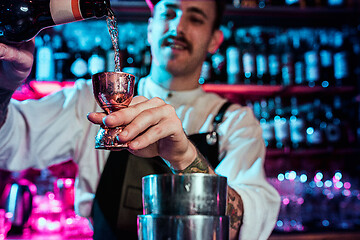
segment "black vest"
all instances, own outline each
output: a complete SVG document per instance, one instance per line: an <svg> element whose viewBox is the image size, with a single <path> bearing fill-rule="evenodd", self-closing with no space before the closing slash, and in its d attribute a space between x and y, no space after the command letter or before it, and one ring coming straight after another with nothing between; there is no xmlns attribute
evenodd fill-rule
<svg viewBox="0 0 360 240"><path fill-rule="evenodd" d="M94 224L94 239L99 240L126 239L128 240L137 239L137 215L143 214L142 209L142 177L152 174L172 173L169 168L160 157L150 158L141 158L134 155L125 150L121 151L112 151L103 170L93 203L92 212L92 216ZM214 120L214 128L213 132L190 135L189 138L203 155L205 156L214 169L219 164L218 152L219 148L218 144L217 125L222 121L224 114L230 103L226 102L221 108Z"/></svg>

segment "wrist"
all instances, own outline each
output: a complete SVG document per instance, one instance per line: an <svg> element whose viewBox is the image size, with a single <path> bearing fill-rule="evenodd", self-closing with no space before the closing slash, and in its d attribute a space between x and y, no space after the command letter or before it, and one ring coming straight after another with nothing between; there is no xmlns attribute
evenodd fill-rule
<svg viewBox="0 0 360 240"><path fill-rule="evenodd" d="M172 165L171 170L176 174L197 173L213 173L213 171L211 171L211 168L205 157L194 147L196 154L190 164L188 164L184 167L178 168L174 168Z"/></svg>

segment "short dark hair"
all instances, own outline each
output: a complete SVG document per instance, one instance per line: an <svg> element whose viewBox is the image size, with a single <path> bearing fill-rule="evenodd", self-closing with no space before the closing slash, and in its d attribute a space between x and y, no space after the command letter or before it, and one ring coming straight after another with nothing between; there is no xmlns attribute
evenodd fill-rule
<svg viewBox="0 0 360 240"><path fill-rule="evenodd" d="M214 30L219 28L221 24L223 15L225 10L226 2L228 1L222 0L214 0L216 3L216 15L213 28ZM160 0L145 0L149 7L151 11L152 11L154 7Z"/></svg>

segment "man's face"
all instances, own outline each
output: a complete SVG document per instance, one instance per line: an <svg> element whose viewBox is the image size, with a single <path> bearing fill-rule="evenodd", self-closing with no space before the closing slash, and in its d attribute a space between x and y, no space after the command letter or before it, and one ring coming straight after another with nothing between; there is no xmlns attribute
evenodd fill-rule
<svg viewBox="0 0 360 240"><path fill-rule="evenodd" d="M153 64L165 69L173 75L181 75L201 70L202 64L208 52L214 52L217 48L219 44L216 40L215 36L219 31L213 31L213 26L215 18L216 8L216 3L212 0L197 0L193 1L187 0L162 0L155 6L152 19L149 24L148 38L151 45L151 49L153 58Z"/></svg>

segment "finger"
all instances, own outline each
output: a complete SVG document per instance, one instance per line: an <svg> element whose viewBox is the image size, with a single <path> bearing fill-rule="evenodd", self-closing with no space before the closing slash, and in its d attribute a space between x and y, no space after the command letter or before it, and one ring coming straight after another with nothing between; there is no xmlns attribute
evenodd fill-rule
<svg viewBox="0 0 360 240"><path fill-rule="evenodd" d="M175 122L170 120L164 120L153 126L149 128L144 132L128 143L130 149L133 150L139 150L148 147L148 146L157 142L161 139L165 139L164 138L173 136L175 134L177 127Z"/></svg>
<svg viewBox="0 0 360 240"><path fill-rule="evenodd" d="M88 120L93 123L96 124L103 124L103 121L107 114L103 112L89 112L87 115ZM135 105L139 103L143 102L147 100L145 97L138 96L133 99L134 100L136 101L132 101L133 105Z"/></svg>
<svg viewBox="0 0 360 240"><path fill-rule="evenodd" d="M103 124L103 120L106 115L105 113L95 112L92 112L88 113L87 117L89 121L95 124Z"/></svg>
<svg viewBox="0 0 360 240"><path fill-rule="evenodd" d="M129 106L136 105L136 104L144 102L148 100L146 97L142 96L135 96L132 100L130 104L129 105Z"/></svg>
<svg viewBox="0 0 360 240"><path fill-rule="evenodd" d="M142 112L148 109L154 108L165 105L165 102L159 98L152 98L152 99L141 102L141 98L139 103L133 105L110 114L104 118L103 123L107 126L111 128L113 127L126 125L128 124Z"/></svg>
<svg viewBox="0 0 360 240"><path fill-rule="evenodd" d="M124 128L122 132L119 136L119 141L129 141L133 139L137 136L144 133L146 131L151 127L155 126L165 119L170 119L170 121L178 120L175 111L173 107L169 105L163 105L158 107L149 109L143 111L129 124ZM154 129L161 131L166 131L168 132L172 129L157 129L157 127Z"/></svg>
<svg viewBox="0 0 360 240"><path fill-rule="evenodd" d="M32 66L33 60L33 55L35 43L33 38L33 40L32 40L28 42L16 45L6 45L2 43L0 43L0 60L3 60L9 62L13 68L19 71L26 71Z"/></svg>

